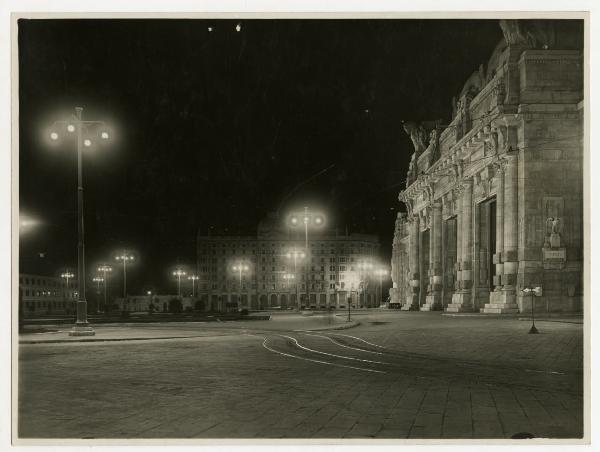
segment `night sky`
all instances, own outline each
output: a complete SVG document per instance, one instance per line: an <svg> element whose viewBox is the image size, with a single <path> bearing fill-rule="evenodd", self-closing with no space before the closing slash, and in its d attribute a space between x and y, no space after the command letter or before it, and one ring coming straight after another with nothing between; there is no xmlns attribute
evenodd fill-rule
<svg viewBox="0 0 600 452"><path fill-rule="evenodd" d="M413 147L402 128L401 120L450 120L451 98L459 92L469 75L488 59L502 35L497 20L19 20L20 211L38 218L42 223L21 237L21 271L55 275L66 267L76 269L76 154L74 141L51 146L46 134L53 121L66 118L76 105L84 107L84 119L108 121L115 139L84 154L86 259L89 270L123 247L138 252L139 262L127 275L130 294L149 286L161 289L172 287L168 271L175 264L194 264L196 231L210 231L214 234L255 234L257 224L269 211L286 211L289 206L318 205L328 213L331 228L380 235L383 260L389 261L396 212L402 207L398 201Z"/></svg>

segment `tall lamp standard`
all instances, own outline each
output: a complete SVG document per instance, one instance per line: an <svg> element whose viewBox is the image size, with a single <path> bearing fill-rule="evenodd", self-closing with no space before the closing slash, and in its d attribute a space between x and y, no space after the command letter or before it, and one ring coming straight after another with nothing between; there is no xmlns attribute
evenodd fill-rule
<svg viewBox="0 0 600 452"><path fill-rule="evenodd" d="M125 304L128 304L127 295L127 262L133 262L135 259L133 255L127 251L123 251L121 254L116 256L115 259L118 262L123 262L123 302L122 311L125 312Z"/></svg>
<svg viewBox="0 0 600 452"><path fill-rule="evenodd" d="M65 279L66 283L66 288L64 292L63 290L63 298L65 301L66 303L66 293L68 292L69 288L69 279L73 278L74 276L74 274L72 272L68 271L64 272L59 276L64 279Z"/></svg>
<svg viewBox="0 0 600 452"><path fill-rule="evenodd" d="M112 271L112 266L104 264L101 264L97 269L98 272L102 273L103 281L104 281L103 285L104 291L104 313L108 313L109 310L107 300L107 294L108 278L110 274Z"/></svg>
<svg viewBox="0 0 600 452"><path fill-rule="evenodd" d="M191 280L192 282L192 298L196 297L195 296L195 281L199 279L200 278L196 275L190 275L189 277L188 275L188 280Z"/></svg>
<svg viewBox="0 0 600 452"><path fill-rule="evenodd" d="M379 302L380 306L383 300L382 287L382 282L383 276L387 275L387 269L383 268L377 268L374 273L377 277L378 275L379 281Z"/></svg>
<svg viewBox="0 0 600 452"><path fill-rule="evenodd" d="M241 261L237 262L232 268L234 272L238 273L239 277L238 296L238 308L241 308L242 304L241 302L242 280L242 276L243 272L248 272L249 270L249 266Z"/></svg>
<svg viewBox="0 0 600 452"><path fill-rule="evenodd" d="M77 195L77 221L78 243L77 249L78 261L77 275L78 281L78 295L76 307L77 315L75 325L68 334L71 336L90 336L95 334L94 330L89 324L87 318L87 302L85 298L85 251L84 230L83 189L83 147L89 148L93 144L91 131L95 128L98 133L97 136L100 140L107 140L109 135L105 128L105 123L102 121L84 121L82 118L83 107L75 107L75 114L71 116L68 120L54 122L50 136L51 141L57 141L60 137L58 131L59 126L66 129L67 135L75 133L77 141L77 164L78 172Z"/></svg>
<svg viewBox="0 0 600 452"><path fill-rule="evenodd" d="M294 276L298 275L297 274L297 265L298 261L303 259L307 256L305 252L294 249L285 254L289 260L293 259L294 267ZM298 289L298 284L297 279L298 278L294 277L295 283L295 290L297 309L299 311L301 307L299 298Z"/></svg>
<svg viewBox="0 0 600 452"><path fill-rule="evenodd" d="M288 298L290 295L290 282L294 280L295 280L295 274L289 273L285 273L283 276L283 278L286 282L287 289L288 293ZM296 283L296 287L297 289L297 285Z"/></svg>
<svg viewBox="0 0 600 452"><path fill-rule="evenodd" d="M177 278L178 286L178 297L181 298L181 277L186 276L187 274L183 269L179 268L177 268L177 269L173 271L172 275L176 277Z"/></svg>
<svg viewBox="0 0 600 452"><path fill-rule="evenodd" d="M311 212L308 207L304 207L304 211L301 213L293 214L289 217L289 221L292 227L297 227L302 223L304 227L305 237L305 253L307 257L309 254L309 228L314 227L319 228L323 226L325 222L325 217L319 213ZM306 301L310 307L309 292L309 274L308 272L309 264L307 259L305 267L306 293Z"/></svg>
<svg viewBox="0 0 600 452"><path fill-rule="evenodd" d="M100 299L99 301L100 295L100 282L104 282L104 278L99 276L95 276L92 280L97 283L96 298L96 311L100 313Z"/></svg>
<svg viewBox="0 0 600 452"><path fill-rule="evenodd" d="M367 296L366 292L368 272L374 267L370 262L366 261L362 261L358 263L359 273L359 286L362 285L363 300L364 306L367 306ZM360 296L359 298L359 305L360 303Z"/></svg>

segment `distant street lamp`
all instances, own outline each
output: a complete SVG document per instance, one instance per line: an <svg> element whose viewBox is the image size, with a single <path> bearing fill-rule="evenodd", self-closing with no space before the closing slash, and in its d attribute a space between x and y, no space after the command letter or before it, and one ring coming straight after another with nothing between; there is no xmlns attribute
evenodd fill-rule
<svg viewBox="0 0 600 452"><path fill-rule="evenodd" d="M92 128L103 129L106 125L101 121L84 121L82 118L83 107L76 107L74 116L65 121L56 121L53 125L53 129L50 134L50 140L57 141L60 137L57 130L58 126L66 127L67 134L76 133L77 141L77 157L78 179L77 187L78 247L78 266L77 270L78 284L78 296L76 308L77 315L75 325L69 333L72 336L86 336L95 334L87 319L87 303L85 297L85 253L84 230L83 191L83 147L89 147L93 144L89 136ZM102 130L100 136L101 141L109 138L108 132ZM87 136L84 138L84 131Z"/></svg>
<svg viewBox="0 0 600 452"><path fill-rule="evenodd" d="M74 276L74 274L72 272L68 271L61 273L60 277L66 280L66 289L67 290L63 291L63 299L66 303L66 293L69 289L69 279L73 278Z"/></svg>
<svg viewBox="0 0 600 452"><path fill-rule="evenodd" d="M362 261L358 263L359 273L359 286L362 286L363 302L365 307L367 307L367 296L366 292L368 275L369 272L373 267L372 263L366 261ZM359 306L360 304L360 296L359 298Z"/></svg>
<svg viewBox="0 0 600 452"><path fill-rule="evenodd" d="M149 299L148 306L149 313L152 314L153 312L152 295L152 291L148 290L147 293Z"/></svg>
<svg viewBox="0 0 600 452"><path fill-rule="evenodd" d="M196 297L195 296L195 281L199 279L200 278L196 275L190 275L189 277L188 275L188 280L191 280L192 282L192 298Z"/></svg>
<svg viewBox="0 0 600 452"><path fill-rule="evenodd" d="M97 283L96 300L96 311L100 313L100 299L99 301L100 295L100 283L105 281L103 277L96 276L92 280Z"/></svg>
<svg viewBox="0 0 600 452"><path fill-rule="evenodd" d="M186 276L187 273L182 269L181 268L177 268L176 270L172 272L172 275L176 277L178 282L178 297L181 298L181 277Z"/></svg>
<svg viewBox="0 0 600 452"><path fill-rule="evenodd" d="M286 282L286 286L288 294L288 298L289 297L291 296L290 283L295 280L295 274L289 273L285 273L283 276L283 278ZM296 287L297 289L297 285L296 283ZM297 294L296 297L297 299Z"/></svg>
<svg viewBox="0 0 600 452"><path fill-rule="evenodd" d="M292 227L297 227L301 224L304 224L305 240L305 252L308 257L309 253L309 228L319 228L324 226L325 220L324 216L320 213L311 212L308 207L304 207L304 211L300 213L293 213L289 218L289 222ZM309 271L308 273L309 263L307 258L305 269L306 289L306 299L308 306L310 306L309 279Z"/></svg>
<svg viewBox="0 0 600 452"><path fill-rule="evenodd" d="M235 264L232 268L233 271L238 273L239 274L238 299L238 308L241 308L242 304L241 302L242 280L242 273L244 272L248 272L249 270L249 266L240 260L239 262Z"/></svg>
<svg viewBox="0 0 600 452"><path fill-rule="evenodd" d="M104 313L108 313L109 309L107 301L107 293L108 279L112 270L112 266L104 264L101 264L97 269L97 271L102 273L104 282L103 284L104 292Z"/></svg>
<svg viewBox="0 0 600 452"><path fill-rule="evenodd" d="M115 259L118 262L123 262L123 302L122 311L125 312L125 304L128 304L127 295L127 266L128 262L133 262L135 259L131 253L127 251L123 251L121 254L116 256Z"/></svg>
<svg viewBox="0 0 600 452"><path fill-rule="evenodd" d="M300 302L298 291L297 272L297 265L298 261L303 259L306 257L306 253L299 250L293 249L287 253L286 256L287 259L293 259L294 267L294 272L295 290L297 310L299 311L301 307Z"/></svg>
<svg viewBox="0 0 600 452"><path fill-rule="evenodd" d="M383 300L382 287L382 282L383 276L387 275L387 269L383 268L377 268L374 273L377 277L378 275L379 281L379 302L380 306Z"/></svg>

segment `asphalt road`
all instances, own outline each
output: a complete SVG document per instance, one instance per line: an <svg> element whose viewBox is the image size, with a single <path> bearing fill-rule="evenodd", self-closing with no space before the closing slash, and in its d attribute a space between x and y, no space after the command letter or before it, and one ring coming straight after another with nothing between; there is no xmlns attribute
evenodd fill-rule
<svg viewBox="0 0 600 452"><path fill-rule="evenodd" d="M294 314L277 314L269 321L121 326L123 337L144 335L158 339L114 342L25 344L20 346L18 424L19 437L26 438L507 438L519 433L552 438L574 438L583 436L583 326L575 323L539 322L540 335L527 335L530 324L516 319L442 316L438 313L374 311L355 314L361 325L347 330L307 331L333 326L330 317L304 317ZM164 339L170 336L188 336L177 339Z"/></svg>

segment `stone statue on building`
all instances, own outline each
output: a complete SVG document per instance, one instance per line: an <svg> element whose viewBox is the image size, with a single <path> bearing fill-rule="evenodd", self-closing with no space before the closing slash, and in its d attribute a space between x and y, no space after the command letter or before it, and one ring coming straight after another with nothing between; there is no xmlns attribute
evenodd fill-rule
<svg viewBox="0 0 600 452"><path fill-rule="evenodd" d="M416 179L417 176L416 171L416 157L415 159L416 154L414 153L413 153L409 164L409 168L407 173L406 186L407 187L411 185Z"/></svg>
<svg viewBox="0 0 600 452"><path fill-rule="evenodd" d="M439 138L439 127L435 127L430 131L429 141L431 148L431 152L429 156L429 164L430 166L439 159L440 155Z"/></svg>
<svg viewBox="0 0 600 452"><path fill-rule="evenodd" d="M582 25L572 21L540 19L500 19L500 24L505 40L508 45L514 45L537 49L554 49L559 48L564 50L571 49L580 49L583 45L583 32Z"/></svg>
<svg viewBox="0 0 600 452"><path fill-rule="evenodd" d="M428 145L427 138L427 132L423 126L412 121L408 121L403 123L404 130L410 137L413 144L415 150L416 158L417 158L424 152Z"/></svg>
<svg viewBox="0 0 600 452"><path fill-rule="evenodd" d="M547 234L545 239L544 248L560 248L561 244L560 227L561 225L560 218L556 217L551 217L547 219L546 226ZM549 235L548 233L549 229Z"/></svg>

